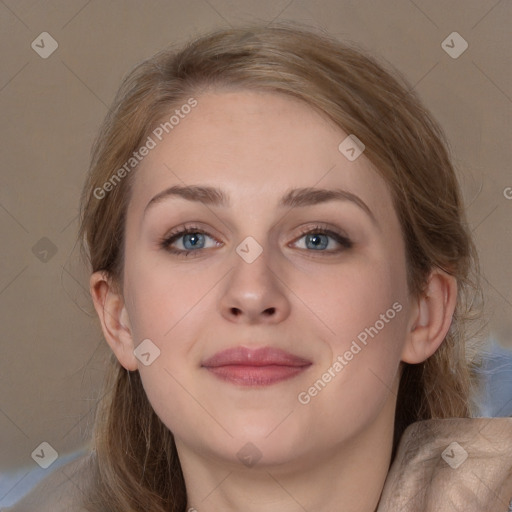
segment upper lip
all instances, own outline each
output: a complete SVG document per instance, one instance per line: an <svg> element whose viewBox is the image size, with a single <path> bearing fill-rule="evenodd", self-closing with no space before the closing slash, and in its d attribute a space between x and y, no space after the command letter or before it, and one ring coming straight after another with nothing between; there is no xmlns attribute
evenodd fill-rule
<svg viewBox="0 0 512 512"><path fill-rule="evenodd" d="M218 352L201 363L203 367L216 367L232 365L253 366L268 366L272 365L298 367L311 365L311 361L305 359L280 349L269 347L265 347L254 349L239 346Z"/></svg>

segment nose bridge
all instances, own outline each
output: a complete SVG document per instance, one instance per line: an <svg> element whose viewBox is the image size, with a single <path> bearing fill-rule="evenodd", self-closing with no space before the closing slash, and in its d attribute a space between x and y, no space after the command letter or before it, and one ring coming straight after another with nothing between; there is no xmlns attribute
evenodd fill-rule
<svg viewBox="0 0 512 512"><path fill-rule="evenodd" d="M264 293L276 287L276 279L275 272L270 264L271 254L271 250L268 244L261 245L252 237L246 237L236 248L233 257L233 262L234 268L230 278L230 287L235 291L242 294L240 298L245 297L254 301L263 299Z"/></svg>
<svg viewBox="0 0 512 512"><path fill-rule="evenodd" d="M244 319L252 322L265 318L281 319L288 314L289 306L285 291L279 278L276 266L271 264L271 258L275 258L268 246L260 245L253 237L247 237L235 249L232 260L233 269L229 274L220 304L222 314L231 320L235 318Z"/></svg>

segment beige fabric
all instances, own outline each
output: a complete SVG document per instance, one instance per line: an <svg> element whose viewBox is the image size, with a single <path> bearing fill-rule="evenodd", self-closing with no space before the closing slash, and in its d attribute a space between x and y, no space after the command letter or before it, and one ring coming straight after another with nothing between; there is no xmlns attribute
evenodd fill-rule
<svg viewBox="0 0 512 512"><path fill-rule="evenodd" d="M398 451L385 483L378 512L508 512L512 497L512 418L478 418L470 419L431 420L414 423L404 432Z"/></svg>
<svg viewBox="0 0 512 512"><path fill-rule="evenodd" d="M512 497L512 418L477 418L465 419L430 420L415 423L408 428L402 437L397 454L389 472L377 512L508 512ZM56 470L24 499L13 507L5 510L11 512L87 512L77 504L82 492L80 488L86 482L88 454Z"/></svg>

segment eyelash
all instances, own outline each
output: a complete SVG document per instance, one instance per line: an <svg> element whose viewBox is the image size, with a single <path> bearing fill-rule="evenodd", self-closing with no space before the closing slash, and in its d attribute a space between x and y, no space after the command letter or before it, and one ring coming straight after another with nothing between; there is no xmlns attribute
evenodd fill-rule
<svg viewBox="0 0 512 512"><path fill-rule="evenodd" d="M205 249L187 250L175 249L171 247L171 244L186 234L203 234L215 239L212 235L198 227L193 226L189 226L184 228L178 228L178 230L170 233L160 240L159 244L161 248L179 257L186 257L193 253L199 253ZM352 241L347 237L336 232L318 225L312 228L308 228L302 231L300 236L295 241L299 240L303 237L309 234L319 234L326 235L332 238L343 247L343 249L324 251L317 251L329 254L339 253L344 250L349 249L353 246ZM317 252L304 249L303 250L310 252Z"/></svg>

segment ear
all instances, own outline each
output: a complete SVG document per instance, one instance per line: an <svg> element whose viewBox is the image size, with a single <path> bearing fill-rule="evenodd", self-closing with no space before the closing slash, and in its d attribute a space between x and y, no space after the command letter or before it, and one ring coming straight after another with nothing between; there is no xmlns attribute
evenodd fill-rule
<svg viewBox="0 0 512 512"><path fill-rule="evenodd" d="M457 300L457 282L454 277L439 269L434 269L429 276L426 288L422 294L413 301L406 341L402 354L402 361L411 364L421 363L434 354L443 341L450 327Z"/></svg>
<svg viewBox="0 0 512 512"><path fill-rule="evenodd" d="M106 272L96 272L91 275L90 282L90 291L96 311L101 322L102 330L106 340L122 366L128 370L134 371L138 368L137 361L133 353L134 347L129 318L122 295L112 284L112 281Z"/></svg>

